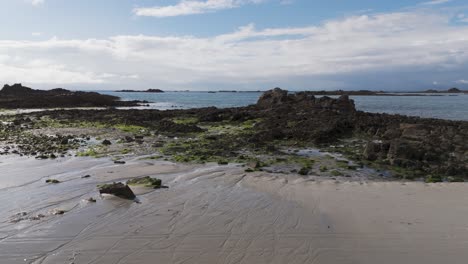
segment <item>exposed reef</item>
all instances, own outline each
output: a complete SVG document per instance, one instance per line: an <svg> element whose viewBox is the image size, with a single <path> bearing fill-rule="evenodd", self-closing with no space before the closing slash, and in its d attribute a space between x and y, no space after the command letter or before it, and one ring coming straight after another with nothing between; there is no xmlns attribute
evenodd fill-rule
<svg viewBox="0 0 468 264"><path fill-rule="evenodd" d="M117 153L121 156L139 153L149 155L156 159L169 159L180 162L216 162L221 165L231 162L246 164L246 173L262 169L293 172L303 175L314 173L344 177L356 169L366 166L382 171L392 171L393 176L408 179L422 178L427 180L434 179L452 180L468 178L468 122L368 113L356 110L353 101L346 94L336 99L325 96L316 98L311 92L290 93L277 88L264 93L255 105L245 107L218 109L214 107L196 109L163 111L155 110L65 110L47 111L11 116L0 125L0 141L4 142L3 153L26 155L34 155L39 158L52 158L77 150L77 156L100 157ZM286 155L283 150L316 148L342 154L352 162L334 158L311 159L298 156L294 153ZM94 134L96 145L89 143Z"/></svg>

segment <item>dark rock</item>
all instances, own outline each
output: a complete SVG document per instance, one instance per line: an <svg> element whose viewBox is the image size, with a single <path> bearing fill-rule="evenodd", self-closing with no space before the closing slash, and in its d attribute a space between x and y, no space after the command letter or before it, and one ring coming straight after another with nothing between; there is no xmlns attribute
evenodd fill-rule
<svg viewBox="0 0 468 264"><path fill-rule="evenodd" d="M55 179L48 179L47 178L46 183L56 184L60 183L60 181Z"/></svg>
<svg viewBox="0 0 468 264"><path fill-rule="evenodd" d="M65 107L99 107L122 106L137 106L141 102L135 101L119 101L119 97L109 95L105 95L94 92L87 92L71 91L59 88L46 91L47 90L36 90L26 87L21 84L10 85L6 84L0 92L0 96L2 99L0 102L0 108L14 109L17 108L42 108Z"/></svg>
<svg viewBox="0 0 468 264"><path fill-rule="evenodd" d="M109 194L117 196L126 199L133 199L136 197L132 190L129 187L129 186L122 183L114 183L110 184L107 184L98 186L99 192L102 194Z"/></svg>
<svg viewBox="0 0 468 264"><path fill-rule="evenodd" d="M280 88L275 88L272 90L267 91L261 95L257 103L257 105L261 108L272 108L278 105L287 103L288 99L288 91L284 90Z"/></svg>
<svg viewBox="0 0 468 264"><path fill-rule="evenodd" d="M106 139L102 141L102 145L108 146L112 144L111 141L110 141Z"/></svg>

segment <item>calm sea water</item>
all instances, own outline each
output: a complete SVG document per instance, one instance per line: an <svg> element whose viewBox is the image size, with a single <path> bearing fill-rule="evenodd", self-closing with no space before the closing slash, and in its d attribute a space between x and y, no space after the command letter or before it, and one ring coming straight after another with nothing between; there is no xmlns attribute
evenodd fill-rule
<svg viewBox="0 0 468 264"><path fill-rule="evenodd" d="M386 113L435 118L457 120L464 120L468 121L468 94L458 94L460 95L428 96L350 96L354 100L358 110L376 113ZM244 106L256 103L261 93L259 92L241 92L233 93L219 92L215 93L199 92L176 92L154 93L124 93L108 91L98 91L102 93L118 96L125 100L146 100L151 102L149 108L164 110L171 109L182 109L214 106L220 108Z"/></svg>

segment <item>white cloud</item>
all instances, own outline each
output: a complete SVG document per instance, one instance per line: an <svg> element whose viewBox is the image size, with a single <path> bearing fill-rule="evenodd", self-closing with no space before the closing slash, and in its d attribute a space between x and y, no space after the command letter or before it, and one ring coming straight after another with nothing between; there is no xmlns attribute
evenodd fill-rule
<svg viewBox="0 0 468 264"><path fill-rule="evenodd" d="M33 36L36 37L43 35L42 34L41 32L34 32L30 34Z"/></svg>
<svg viewBox="0 0 468 264"><path fill-rule="evenodd" d="M437 5L447 3L453 1L451 0L432 0L434 1L430 1L422 3L424 5Z"/></svg>
<svg viewBox="0 0 468 264"><path fill-rule="evenodd" d="M141 16L149 16L162 18L165 17L170 17L187 15L207 13L226 9L230 9L239 7L243 5L250 4L257 4L265 1L263 0L211 0L201 1L187 0L183 0L176 4L177 5L163 6L147 7L135 8L133 11L136 15Z"/></svg>
<svg viewBox="0 0 468 264"><path fill-rule="evenodd" d="M42 4L46 1L44 0L28 0L32 5L37 6Z"/></svg>
<svg viewBox="0 0 468 264"><path fill-rule="evenodd" d="M468 84L468 80L462 80L464 79L456 81L456 83L463 84Z"/></svg>
<svg viewBox="0 0 468 264"><path fill-rule="evenodd" d="M256 29L252 23L233 32L212 37L125 35L102 39L66 40L57 38L41 41L24 41L0 40L0 83L10 82L64 84L95 84L102 88L130 87L134 88L157 87L207 87L206 84L221 84L233 87L245 85L256 88L267 83L294 83L305 78L313 85L320 82L334 85L334 87L351 85L345 78L375 78L381 86L390 81L405 84L405 79L398 76L415 72L410 78L429 84L436 78L439 84L451 82L436 74L442 73L459 74L468 70L468 26L461 25L455 26L449 23L451 17L413 12L401 12L384 14L355 16L339 20L332 20L320 25L304 27Z"/></svg>

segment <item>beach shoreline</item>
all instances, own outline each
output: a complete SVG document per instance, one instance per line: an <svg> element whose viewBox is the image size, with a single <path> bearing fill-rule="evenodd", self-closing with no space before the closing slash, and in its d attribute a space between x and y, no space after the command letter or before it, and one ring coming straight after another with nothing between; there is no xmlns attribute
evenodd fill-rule
<svg viewBox="0 0 468 264"><path fill-rule="evenodd" d="M468 237L468 227L463 219L467 212L466 183L378 182L364 180L360 182L327 179L315 181L299 176L262 172L247 174L239 164L223 166L212 163L201 165L186 165L169 162L129 159L125 165L116 165L110 159L68 158L44 162L17 158L8 162L2 156L0 168L7 169L13 165L24 167L14 175L15 179L27 179L32 172L36 178L28 182L17 182L0 190L1 199L9 202L3 204L0 249L1 260L12 263L154 263L155 258L164 263L353 263L391 263L400 262L423 263L439 263L443 260L459 263L468 256L463 243ZM145 175L160 178L170 189L136 192L138 202L98 195L96 184L124 180ZM20 210L29 216L44 214L44 218L11 222ZM47 178L56 178L62 182L53 187L43 181ZM63 215L50 214L54 209L65 210ZM88 197L97 198L95 203L85 202ZM90 178L81 178L88 173Z"/></svg>

